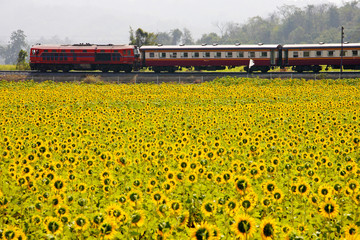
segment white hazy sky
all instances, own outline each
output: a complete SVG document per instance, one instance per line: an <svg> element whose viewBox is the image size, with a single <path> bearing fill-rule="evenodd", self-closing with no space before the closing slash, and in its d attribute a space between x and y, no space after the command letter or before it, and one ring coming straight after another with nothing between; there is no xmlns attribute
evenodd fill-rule
<svg viewBox="0 0 360 240"><path fill-rule="evenodd" d="M259 16L265 17L277 10L277 8L285 4L303 7L310 4L332 3L340 7L346 0L256 0L154 0L0 0L0 43L5 43L9 40L11 32L19 29L23 29L29 41L35 41L41 37L50 38L56 35L62 39L68 38L75 42L108 43L129 43L129 27L136 29L140 27L147 31L156 32L185 27L191 31L194 39L200 38L203 33L215 32L220 33L215 23L235 22L241 24L246 22L250 17Z"/></svg>

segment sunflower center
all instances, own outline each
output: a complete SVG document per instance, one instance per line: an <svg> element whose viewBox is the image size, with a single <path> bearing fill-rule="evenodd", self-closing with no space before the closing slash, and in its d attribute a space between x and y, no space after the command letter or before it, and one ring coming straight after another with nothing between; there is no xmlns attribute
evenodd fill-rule
<svg viewBox="0 0 360 240"><path fill-rule="evenodd" d="M141 215L140 214L136 214L132 216L132 220L131 220L133 224L134 224L138 223L141 219Z"/></svg>
<svg viewBox="0 0 360 240"><path fill-rule="evenodd" d="M201 228L197 230L195 234L197 240L202 240L209 239L210 235L206 228Z"/></svg>
<svg viewBox="0 0 360 240"><path fill-rule="evenodd" d="M300 185L299 188L299 192L301 193L305 193L307 190L307 186L305 185Z"/></svg>
<svg viewBox="0 0 360 240"><path fill-rule="evenodd" d="M205 206L205 210L208 212L212 212L214 209L214 208L213 204L209 203L208 202Z"/></svg>
<svg viewBox="0 0 360 240"><path fill-rule="evenodd" d="M85 219L81 218L79 218L76 220L76 224L81 227L85 225L86 223Z"/></svg>
<svg viewBox="0 0 360 240"><path fill-rule="evenodd" d="M243 190L245 190L247 188L247 184L245 180L239 180L238 182L237 180L237 185L238 189Z"/></svg>
<svg viewBox="0 0 360 240"><path fill-rule="evenodd" d="M249 222L246 220L241 220L238 224L238 228L239 232L243 233L244 234L249 232L250 228L251 227L250 222Z"/></svg>
<svg viewBox="0 0 360 240"><path fill-rule="evenodd" d="M332 204L326 204L324 208L324 209L326 212L326 213L330 214L334 212L335 208Z"/></svg>
<svg viewBox="0 0 360 240"><path fill-rule="evenodd" d="M246 209L250 208L251 204L252 203L248 200L246 200L242 202L242 206Z"/></svg>
<svg viewBox="0 0 360 240"><path fill-rule="evenodd" d="M110 235L112 231L112 226L110 224L106 223L102 225L101 230L100 230L102 234L106 235Z"/></svg>
<svg viewBox="0 0 360 240"><path fill-rule="evenodd" d="M268 237L272 236L274 232L274 228L272 224L269 223L265 225L263 229L263 234L267 237Z"/></svg>
<svg viewBox="0 0 360 240"><path fill-rule="evenodd" d="M53 233L57 231L60 227L58 223L57 222L53 222L53 221L48 224L48 229Z"/></svg>

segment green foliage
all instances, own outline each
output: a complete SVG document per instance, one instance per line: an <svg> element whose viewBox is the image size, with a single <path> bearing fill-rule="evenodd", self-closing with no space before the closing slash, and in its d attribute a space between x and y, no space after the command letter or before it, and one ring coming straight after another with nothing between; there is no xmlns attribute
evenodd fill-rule
<svg viewBox="0 0 360 240"><path fill-rule="evenodd" d="M2 56L5 60L5 64L16 64L19 56L19 52L23 49L27 49L28 47L27 43L26 42L26 36L24 32L24 31L19 29L19 30L12 32L10 39L10 44L0 49L0 56Z"/></svg>
<svg viewBox="0 0 360 240"><path fill-rule="evenodd" d="M144 45L155 45L156 43L156 34L149 32L147 32L139 28L134 32L132 28L130 26L130 44L133 45L140 47Z"/></svg>
<svg viewBox="0 0 360 240"><path fill-rule="evenodd" d="M284 5L267 17L262 17L258 16L250 18L245 24L239 24L232 22L217 25L222 35L214 33L203 34L201 38L197 41L198 44L205 43L233 44L239 42L244 44L265 43L297 43L336 42L340 42L340 27L342 24L345 28L345 41L356 42L360 42L360 8L359 1L345 2L343 6L339 7L332 4L327 4L309 5L303 8L299 8L292 5Z"/></svg>
<svg viewBox="0 0 360 240"><path fill-rule="evenodd" d="M20 53L19 51L16 67L17 70L30 70L30 66L26 61L26 59L28 55L26 51L22 50L20 50Z"/></svg>

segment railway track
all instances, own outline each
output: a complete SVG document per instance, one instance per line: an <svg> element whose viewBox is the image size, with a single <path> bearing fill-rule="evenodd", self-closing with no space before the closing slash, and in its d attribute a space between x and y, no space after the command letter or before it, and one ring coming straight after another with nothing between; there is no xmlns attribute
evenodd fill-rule
<svg viewBox="0 0 360 240"><path fill-rule="evenodd" d="M38 82L46 81L65 82L82 81L86 76L90 75L99 76L104 81L122 83L151 83L149 82L158 83L169 82L192 83L199 83L207 81L211 81L219 77L224 77L228 76L237 77L251 77L267 79L272 79L276 78L285 79L293 78L304 79L328 79L351 78L360 78L360 71L348 72L347 71L342 73L338 72L303 73L291 72L279 72L257 73L235 72L186 72L164 73L159 74L151 72L116 73L106 73L90 71L77 71L65 73L61 72L48 72L42 73L35 71L0 71L0 78L8 79L17 78L24 80L26 79Z"/></svg>

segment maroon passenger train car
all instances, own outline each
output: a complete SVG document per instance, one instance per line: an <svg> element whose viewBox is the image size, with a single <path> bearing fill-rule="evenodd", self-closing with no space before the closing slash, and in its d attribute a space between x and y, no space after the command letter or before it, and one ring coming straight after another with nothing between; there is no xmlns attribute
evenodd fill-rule
<svg viewBox="0 0 360 240"><path fill-rule="evenodd" d="M142 67L147 67L156 72L166 71L173 72L182 68L187 68L191 69L193 67L197 70L218 70L240 66L244 66L247 71L249 64L251 58L254 63L250 70L253 71L258 71L267 72L271 67L278 66L281 61L281 46L279 45L262 44L254 45L243 45L239 44L231 45L216 45L218 44L208 45L205 44L201 45L191 45L187 46L183 45L177 46L164 46L160 45L154 46L144 46L140 47Z"/></svg>
<svg viewBox="0 0 360 240"><path fill-rule="evenodd" d="M65 72L72 70L100 70L104 72L112 71L117 72L121 71L130 72L133 70L137 70L139 66L139 54L137 46L125 45L114 45L110 44L106 45L82 44L76 44L74 45L36 45L31 48L30 53L30 66L32 70L45 71L50 70L55 72L61 70Z"/></svg>
<svg viewBox="0 0 360 240"><path fill-rule="evenodd" d="M327 44L323 43L317 44L289 44L283 45L283 61L282 66L292 66L292 69L298 72L309 71L318 72L322 69L322 65L336 69L340 69L341 63L342 63L344 69L360 69L360 43L343 43L343 53L341 58L341 50L342 48L340 43Z"/></svg>

